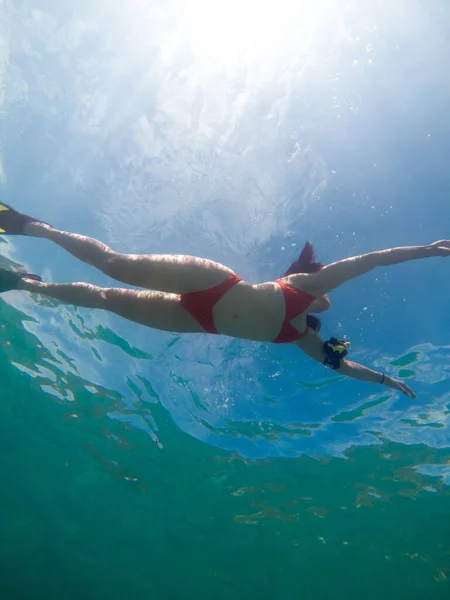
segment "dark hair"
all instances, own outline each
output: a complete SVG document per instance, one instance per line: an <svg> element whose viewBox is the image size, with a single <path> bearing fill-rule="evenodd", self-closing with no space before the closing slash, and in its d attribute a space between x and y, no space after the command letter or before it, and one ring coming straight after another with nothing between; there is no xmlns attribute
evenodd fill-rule
<svg viewBox="0 0 450 600"><path fill-rule="evenodd" d="M315 273L319 271L324 267L323 263L315 261L315 251L313 245L308 241L305 245L297 260L291 264L289 268L283 276L284 277L294 274L299 273Z"/></svg>
<svg viewBox="0 0 450 600"><path fill-rule="evenodd" d="M307 326L312 329L316 332L319 333L322 325L322 323L320 319L314 315L308 314L306 318Z"/></svg>
<svg viewBox="0 0 450 600"><path fill-rule="evenodd" d="M324 263L315 261L315 251L313 245L308 241L305 245L297 260L293 262L283 277L298 273L315 273L321 270L324 266ZM308 313L307 318L307 325L312 329L318 333L320 331L322 323L320 319Z"/></svg>

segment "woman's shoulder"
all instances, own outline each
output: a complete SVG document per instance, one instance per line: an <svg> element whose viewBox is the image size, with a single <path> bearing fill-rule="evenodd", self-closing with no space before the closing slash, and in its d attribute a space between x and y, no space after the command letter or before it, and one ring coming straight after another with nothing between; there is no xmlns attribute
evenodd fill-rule
<svg viewBox="0 0 450 600"><path fill-rule="evenodd" d="M309 293L316 296L317 287L315 284L315 274L300 273L298 274L294 274L278 279L277 282L279 281L285 284L295 288Z"/></svg>

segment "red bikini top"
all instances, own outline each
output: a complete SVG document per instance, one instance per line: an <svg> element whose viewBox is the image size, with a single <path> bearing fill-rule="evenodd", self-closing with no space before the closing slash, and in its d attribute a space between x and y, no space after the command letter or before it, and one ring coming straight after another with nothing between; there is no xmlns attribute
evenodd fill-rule
<svg viewBox="0 0 450 600"><path fill-rule="evenodd" d="M283 292L285 303L285 316L279 333L273 343L291 343L305 336L309 330L308 325L303 332L299 332L291 323L290 321L299 315L305 312L316 298L316 297L304 291L285 284L280 280L276 280Z"/></svg>

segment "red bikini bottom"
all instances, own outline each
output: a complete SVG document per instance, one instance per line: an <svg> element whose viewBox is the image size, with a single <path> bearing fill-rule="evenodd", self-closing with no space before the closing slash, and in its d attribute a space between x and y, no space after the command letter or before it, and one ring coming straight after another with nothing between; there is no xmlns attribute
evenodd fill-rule
<svg viewBox="0 0 450 600"><path fill-rule="evenodd" d="M242 280L236 274L232 274L226 280L214 287L204 290L180 295L181 302L184 307L197 321L207 333L216 334L220 334L215 326L213 316L213 309L216 304L225 294L229 290Z"/></svg>

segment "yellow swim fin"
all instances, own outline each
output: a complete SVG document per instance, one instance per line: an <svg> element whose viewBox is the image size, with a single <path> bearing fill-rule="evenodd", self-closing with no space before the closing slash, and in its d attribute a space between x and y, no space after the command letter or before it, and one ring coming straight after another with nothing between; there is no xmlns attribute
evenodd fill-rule
<svg viewBox="0 0 450 600"><path fill-rule="evenodd" d="M8 205L0 202L0 234L13 235L24 235L24 229L26 224L33 222L40 222L39 220L19 212Z"/></svg>

